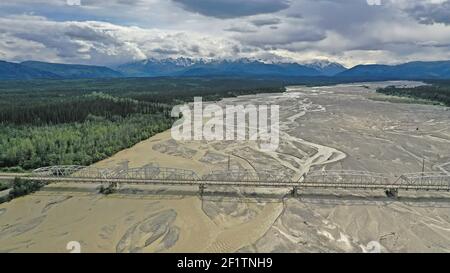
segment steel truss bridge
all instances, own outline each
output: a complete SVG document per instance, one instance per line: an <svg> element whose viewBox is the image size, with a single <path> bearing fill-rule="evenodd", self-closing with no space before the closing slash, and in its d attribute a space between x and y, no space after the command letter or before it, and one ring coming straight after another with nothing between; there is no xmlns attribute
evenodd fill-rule
<svg viewBox="0 0 450 273"><path fill-rule="evenodd" d="M385 190L388 196L397 196L399 190L430 191L450 191L450 174L442 172L403 174L397 177L376 173L357 171L340 171L332 170L311 172L303 176L297 181L292 181L291 177L276 171L253 171L247 170L213 171L205 175L201 176L191 170L160 167L149 165L137 168L128 168L127 164L112 169L69 165L71 166L53 166L36 169L32 173L21 178L27 180L41 181L50 183L65 182L94 183L105 183L116 188L119 184L141 184L181 186L186 185L199 186L201 195L206 186L225 186L279 188L291 188L294 195L298 194L299 190L307 188L341 189Z"/></svg>

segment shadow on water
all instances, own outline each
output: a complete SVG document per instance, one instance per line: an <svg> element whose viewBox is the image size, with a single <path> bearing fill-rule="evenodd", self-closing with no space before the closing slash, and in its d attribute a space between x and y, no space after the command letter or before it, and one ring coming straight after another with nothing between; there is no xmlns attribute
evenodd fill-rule
<svg viewBox="0 0 450 273"><path fill-rule="evenodd" d="M230 187L208 187L201 196L198 187L168 188L156 188L152 189L132 188L125 187L117 190L114 194L108 195L108 198L127 199L177 200L187 197L200 197L203 201L218 202L241 202L246 203L253 202L257 203L280 202L287 198L295 198L305 203L323 205L335 205L356 206L361 205L384 206L399 203L414 207L427 207L450 208L450 193L437 193L425 192L421 193L405 192L395 199L386 197L382 191L351 192L343 190L330 192L315 191L303 192L296 197L292 197L288 189L266 191L259 189L252 191L249 189L244 190ZM35 195L46 195L50 196L65 195L85 196L88 195L98 195L98 187L82 188L84 187L53 186L51 187L46 187L35 193Z"/></svg>

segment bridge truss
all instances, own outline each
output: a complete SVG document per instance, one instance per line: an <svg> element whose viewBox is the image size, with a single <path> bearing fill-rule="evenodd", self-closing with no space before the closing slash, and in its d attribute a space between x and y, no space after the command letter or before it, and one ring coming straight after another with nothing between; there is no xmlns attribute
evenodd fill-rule
<svg viewBox="0 0 450 273"><path fill-rule="evenodd" d="M433 191L450 191L450 174L441 172L404 174L398 177L377 173L347 170L341 171L337 170L319 171L311 172L301 177L299 181L292 181L291 177L280 172L272 171L231 170L223 171L213 171L205 175L201 176L191 170L160 167L151 164L137 168L128 168L127 164L117 168L102 168L78 166L74 165L66 166L55 166L40 168L33 171L31 175L22 178L50 182L112 183L117 184L146 184L169 185L199 185L201 192L207 185L224 186L253 187L267 187L292 188L295 195L300 188L358 189L370 189L374 190L381 189L392 195L396 197L398 190Z"/></svg>

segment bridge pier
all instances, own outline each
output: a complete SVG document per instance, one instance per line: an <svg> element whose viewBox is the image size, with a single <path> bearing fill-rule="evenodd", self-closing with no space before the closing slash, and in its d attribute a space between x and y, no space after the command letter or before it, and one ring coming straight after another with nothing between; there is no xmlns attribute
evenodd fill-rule
<svg viewBox="0 0 450 273"><path fill-rule="evenodd" d="M119 183L115 182L113 182L110 184L112 189L115 190L119 190Z"/></svg>
<svg viewBox="0 0 450 273"><path fill-rule="evenodd" d="M109 182L105 183L101 183L101 184L100 188L99 193L107 195L115 193L119 188L119 183L115 182Z"/></svg>
<svg viewBox="0 0 450 273"><path fill-rule="evenodd" d="M294 188L293 186L291 193L292 197L296 198L297 197L300 195L299 190L299 186L295 186Z"/></svg>
<svg viewBox="0 0 450 273"><path fill-rule="evenodd" d="M205 188L206 188L204 184L200 184L199 187L199 193L201 197L204 195Z"/></svg>
<svg viewBox="0 0 450 273"><path fill-rule="evenodd" d="M398 197L398 189L394 188L390 189L385 190L386 196L390 198L397 199Z"/></svg>

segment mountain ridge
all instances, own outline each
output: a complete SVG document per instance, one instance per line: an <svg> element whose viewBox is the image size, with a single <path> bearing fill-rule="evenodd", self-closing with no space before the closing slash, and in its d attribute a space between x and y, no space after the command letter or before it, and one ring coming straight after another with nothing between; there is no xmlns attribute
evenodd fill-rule
<svg viewBox="0 0 450 273"><path fill-rule="evenodd" d="M334 76L342 72L347 70L347 68L341 64L335 62L331 62L327 60L317 60L315 61L309 62L302 64L304 65L315 69L319 71L325 76Z"/></svg>
<svg viewBox="0 0 450 273"><path fill-rule="evenodd" d="M25 61L20 63L22 65L27 67L54 74L62 78L78 79L101 78L107 77L109 78L122 77L123 75L119 72L107 67L90 65L70 64L53 63L36 61Z"/></svg>
<svg viewBox="0 0 450 273"><path fill-rule="evenodd" d="M170 58L166 59L149 59L127 63L117 66L116 69L125 75L138 77L177 76L215 76L219 75L226 76L253 76L257 75L262 76L268 75L275 76L326 76L318 67L314 67L297 63L266 63L259 60L254 60L245 58L234 60L216 60L181 58L175 59Z"/></svg>
<svg viewBox="0 0 450 273"><path fill-rule="evenodd" d="M5 80L15 80L19 79L26 80L39 78L50 79L58 79L59 77L54 74L21 65L21 64L3 61L0 60L0 79Z"/></svg>
<svg viewBox="0 0 450 273"><path fill-rule="evenodd" d="M338 77L347 78L356 78L372 80L400 80L423 79L450 79L450 61L433 61L429 62L421 61L416 61L395 65L369 64L371 65L358 65L336 75Z"/></svg>
<svg viewBox="0 0 450 273"><path fill-rule="evenodd" d="M26 61L19 63L0 61L0 80L60 79L85 79L131 77L252 77L304 78L313 77L333 79L347 81L410 80L450 79L450 61L434 61L430 62L422 61L411 62L395 65L376 64L358 65L348 69L340 64L324 60L313 61L308 63L282 62L264 62L260 60L245 58L233 60L180 58L155 59L151 58L127 63L114 67L74 64L66 64L35 61Z"/></svg>

